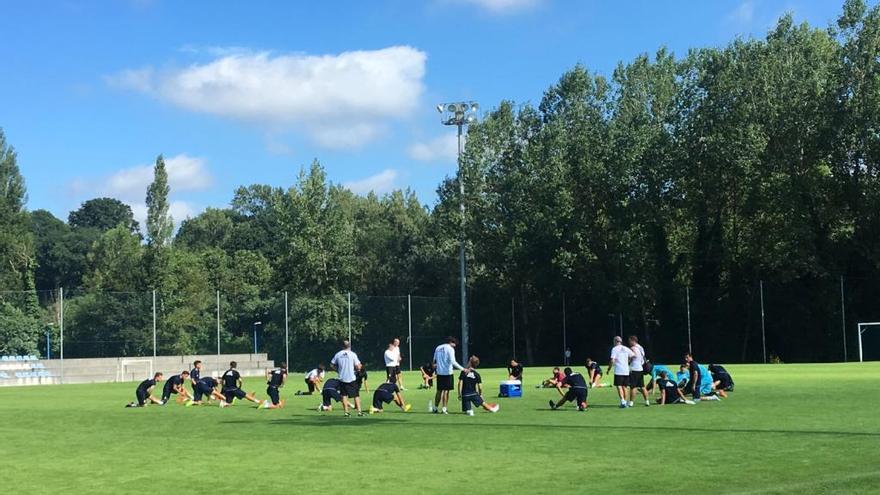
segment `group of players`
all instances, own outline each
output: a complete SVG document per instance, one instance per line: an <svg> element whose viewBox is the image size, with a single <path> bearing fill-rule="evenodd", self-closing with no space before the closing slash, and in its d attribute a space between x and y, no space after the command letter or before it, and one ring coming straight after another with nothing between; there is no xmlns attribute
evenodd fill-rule
<svg viewBox="0 0 880 495"><path fill-rule="evenodd" d="M702 366L688 353L677 374L665 366L651 364L636 336L630 336L626 347L620 337L615 337L606 374L614 371L613 386L617 389L621 408L633 407L636 393L641 393L646 406L650 405L649 393L659 390L658 404L694 403L700 400L718 400L733 389L734 383L728 372L720 365ZM242 389L242 381L235 362L218 378L201 375L202 361L194 361L192 369L169 377L164 384L161 399L152 395L153 388L164 379L161 372L139 384L135 392L136 400L125 407L142 407L150 403L164 405L176 394L178 402L190 407L218 399L220 407L228 407L236 399L249 401L264 409L284 408L285 403L279 391L287 382L287 364L282 362L278 368L266 371L268 399L262 400ZM500 409L499 405L485 402L482 396L482 378L476 370L480 363L478 356L471 356L464 367L455 360L456 338L450 337L435 349L433 360L420 367L422 382L418 388L431 389L437 381L435 397L429 404L429 411L439 414L448 414L449 393L456 389L453 377L455 370L459 371L457 390L463 413L473 416L475 406L494 413ZM306 391L298 391L295 395L311 395L320 392L322 399L318 411L331 411L333 402L341 402L344 415L349 417L353 408L358 416L363 416L360 397L361 390L368 392L367 371L346 339L329 363L338 376L324 381L325 369L322 364L305 374ZM589 357L586 361L587 377L571 369L554 368L552 376L537 386L557 389L562 397L557 401L550 401L550 409L557 409L572 401L580 411L587 408L588 388L604 387L602 367ZM369 414L382 413L386 404L394 403L404 412L411 411L411 405L404 401L399 340L394 338L385 352L386 381L375 388ZM522 382L524 366L512 359L508 367L508 379ZM184 387L188 381L191 387L192 393ZM645 376L651 377L646 385Z"/></svg>

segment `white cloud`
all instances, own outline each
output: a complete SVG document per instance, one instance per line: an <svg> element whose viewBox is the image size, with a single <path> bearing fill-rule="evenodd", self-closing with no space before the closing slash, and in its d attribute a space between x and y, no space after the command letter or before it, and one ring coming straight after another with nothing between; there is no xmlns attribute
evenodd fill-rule
<svg viewBox="0 0 880 495"><path fill-rule="evenodd" d="M169 185L172 192L203 190L208 188L213 184L213 179L207 168L205 159L184 154L181 154L165 159ZM118 171L103 181L103 185L99 190L101 194L112 196L124 200L144 199L147 188L153 179L153 164L136 166Z"/></svg>
<svg viewBox="0 0 880 495"><path fill-rule="evenodd" d="M440 160L451 161L455 161L457 157L457 137L451 132L424 142L416 142L409 146L407 153L410 158L420 161L435 161Z"/></svg>
<svg viewBox="0 0 880 495"><path fill-rule="evenodd" d="M389 192L393 190L395 186L395 182L398 176L398 172L393 169L386 169L377 174L360 180L347 182L342 185L357 194L365 194L372 191L377 194L381 194Z"/></svg>
<svg viewBox="0 0 880 495"><path fill-rule="evenodd" d="M176 228L178 228L183 220L194 217L199 209L187 201L177 200L172 200L169 204L169 213L173 220ZM123 201L131 207L134 218L138 221L141 226L141 230L145 233L146 225L146 221L148 210L144 201Z"/></svg>
<svg viewBox="0 0 880 495"><path fill-rule="evenodd" d="M728 14L728 19L736 23L743 24L748 24L753 21L755 14L755 5L753 0L743 0L733 11Z"/></svg>
<svg viewBox="0 0 880 495"><path fill-rule="evenodd" d="M106 79L112 85L148 94L186 110L217 115L254 123L268 130L302 132L319 145L332 148L350 148L365 144L383 133L390 121L408 116L418 105L423 89L426 53L408 46L394 46L378 50L345 52L333 55L250 53L240 52L238 48L207 63L197 63L185 68L160 71L149 68L123 71Z"/></svg>
<svg viewBox="0 0 880 495"><path fill-rule="evenodd" d="M539 4L542 0L453 0L459 3L465 3L474 5L487 11L494 14L505 14L524 10L535 6Z"/></svg>

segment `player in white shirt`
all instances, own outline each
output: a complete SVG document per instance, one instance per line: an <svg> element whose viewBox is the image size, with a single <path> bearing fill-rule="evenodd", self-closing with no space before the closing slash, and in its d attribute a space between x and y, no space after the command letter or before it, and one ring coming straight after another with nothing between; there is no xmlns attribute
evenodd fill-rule
<svg viewBox="0 0 880 495"><path fill-rule="evenodd" d="M638 342L638 338L633 335L628 338L629 349L633 352L634 356L630 364L630 369L629 400L628 407L633 407L634 403L635 391L639 389L645 401L645 406L649 406L650 403L644 381L644 375L645 353L644 349Z"/></svg>
<svg viewBox="0 0 880 495"><path fill-rule="evenodd" d="M339 380L341 383L340 392L342 399L344 414L346 417L350 417L349 408L350 410L349 398L353 399L358 416L363 416L359 394L359 385L355 369L361 365L358 356L351 350L351 346L349 340L343 340L342 345L344 348L335 354L331 361L332 368L337 371Z"/></svg>
<svg viewBox="0 0 880 495"><path fill-rule="evenodd" d="M627 392L630 382L630 361L634 358L634 354L632 350L622 345L622 338L616 335L613 340L614 346L611 351L610 358L610 362L606 373L610 374L613 367L614 372L614 385L618 392L621 408L627 408Z"/></svg>
<svg viewBox="0 0 880 495"><path fill-rule="evenodd" d="M306 373L304 381L307 387L307 391L305 392L298 390L295 395L310 395L316 392L319 392L321 388L321 384L325 375L325 369L323 364L319 364L318 367L313 369Z"/></svg>
<svg viewBox="0 0 880 495"><path fill-rule="evenodd" d="M396 385L403 391L407 390L403 385L400 366L401 360L400 347L400 341L398 338L394 338L389 344L387 349L384 354L384 360L386 368L386 378L390 383L390 378L394 375Z"/></svg>
<svg viewBox="0 0 880 495"><path fill-rule="evenodd" d="M440 345L435 349L433 359L437 374L437 388L435 396L435 400L432 406L432 412L437 413L448 414L447 408L449 393L454 387L454 382L453 377L454 369L465 370L455 359L455 348L457 345L457 340L453 337L446 337L446 343Z"/></svg>

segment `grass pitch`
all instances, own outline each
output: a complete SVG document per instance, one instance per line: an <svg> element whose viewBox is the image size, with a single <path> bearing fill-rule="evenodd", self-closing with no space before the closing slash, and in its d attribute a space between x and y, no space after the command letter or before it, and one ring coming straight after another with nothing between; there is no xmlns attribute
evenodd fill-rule
<svg viewBox="0 0 880 495"><path fill-rule="evenodd" d="M876 394L880 363L857 364L730 366L737 390L722 402L618 410L615 392L609 388L590 390L590 410L578 413L570 404L560 411L549 411L547 401L559 397L555 390L536 390L533 385L549 373L549 368L527 368L524 399L494 399L503 370L481 370L487 399L502 404L497 415L478 411L475 417L460 415L458 402L453 400L450 416L428 414L427 403L433 392L411 390L418 382L416 373L407 373L405 399L415 407L405 414L391 404L382 415L344 419L340 408L330 413L317 413L318 397L292 397L302 378L295 373L284 391L288 406L281 410L257 410L244 401L230 408L169 406L127 410L122 406L133 398L135 384L73 385L0 389L0 466L6 493L129 493L138 492L305 493L334 492L341 488L350 493L675 493L880 493L880 397ZM265 398L264 380L248 379L245 388ZM382 373L372 373L371 391Z"/></svg>

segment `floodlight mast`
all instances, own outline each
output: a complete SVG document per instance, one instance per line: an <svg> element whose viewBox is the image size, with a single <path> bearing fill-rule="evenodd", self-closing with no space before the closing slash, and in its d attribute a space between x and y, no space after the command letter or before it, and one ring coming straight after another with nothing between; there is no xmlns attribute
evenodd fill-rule
<svg viewBox="0 0 880 495"><path fill-rule="evenodd" d="M467 312L467 294L466 290L467 282L465 243L465 224L464 181L462 165L462 144L463 128L476 120L479 105L472 101L447 103L437 105L437 111L442 114L441 123L444 125L457 127L457 157L460 203L460 241L459 250L460 272L461 327L462 360L466 362L469 357L469 332Z"/></svg>

